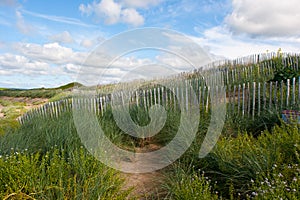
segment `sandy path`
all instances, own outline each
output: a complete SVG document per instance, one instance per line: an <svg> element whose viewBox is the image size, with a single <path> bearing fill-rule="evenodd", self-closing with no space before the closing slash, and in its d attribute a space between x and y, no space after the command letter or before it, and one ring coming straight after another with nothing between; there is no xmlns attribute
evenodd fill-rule
<svg viewBox="0 0 300 200"><path fill-rule="evenodd" d="M122 173L122 175L125 179L125 184L124 189L128 189L133 187L133 191L131 195L132 196L137 197L137 198L142 200L147 199L155 199L152 197L162 197L164 196L164 192L161 185L162 184L164 180L164 176L162 172L162 170L152 172L148 173ZM134 159L129 160L129 159L121 161L120 165L121 163L122 168L133 170L135 166L136 167L141 167L139 166L146 165L151 166L156 159L156 162L158 158L151 158L147 159L147 163L141 163L139 158L137 157ZM146 148L141 149L137 147L136 152L142 153L141 152L153 151L159 148L159 146L153 145L154 144L150 145Z"/></svg>
<svg viewBox="0 0 300 200"><path fill-rule="evenodd" d="M4 108L0 103L0 118L3 118L4 117L4 113L2 113L2 109Z"/></svg>

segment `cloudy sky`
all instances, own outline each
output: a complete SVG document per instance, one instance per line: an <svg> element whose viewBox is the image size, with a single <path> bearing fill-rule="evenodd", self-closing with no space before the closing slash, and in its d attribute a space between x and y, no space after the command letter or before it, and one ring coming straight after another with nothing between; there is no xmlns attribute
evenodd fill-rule
<svg viewBox="0 0 300 200"><path fill-rule="evenodd" d="M276 51L280 48L286 52L300 52L300 5L298 0L288 0L284 1L274 0L150 0L88 0L84 1L74 0L0 0L0 87L21 88L48 87L54 87L77 80L79 67L85 67L93 70L92 66L82 65L93 50L103 42L122 32L134 29L148 27L155 27L174 30L184 34L198 44L213 57L222 57L231 59L257 53ZM151 58L172 66L173 59L168 59L168 56L155 54L150 52L138 53L122 57L112 64L112 68L98 83L115 82L126 73L128 66L153 65ZM101 65L102 60L100 59L96 62Z"/></svg>

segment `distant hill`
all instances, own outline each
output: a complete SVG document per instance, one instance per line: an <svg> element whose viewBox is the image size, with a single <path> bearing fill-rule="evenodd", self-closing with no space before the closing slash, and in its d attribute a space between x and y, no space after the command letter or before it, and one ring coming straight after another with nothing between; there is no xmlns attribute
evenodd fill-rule
<svg viewBox="0 0 300 200"><path fill-rule="evenodd" d="M73 82L56 88L44 88L24 89L11 89L1 88L0 91L0 96L16 97L20 97L39 98L51 98L61 93L68 92L66 91L70 91L75 87L79 87L83 86L83 85L77 82Z"/></svg>
<svg viewBox="0 0 300 200"><path fill-rule="evenodd" d="M76 82L71 82L73 83L69 83L65 85L55 88L52 89L54 89L69 90L74 88L75 87L79 87L84 86L80 83Z"/></svg>

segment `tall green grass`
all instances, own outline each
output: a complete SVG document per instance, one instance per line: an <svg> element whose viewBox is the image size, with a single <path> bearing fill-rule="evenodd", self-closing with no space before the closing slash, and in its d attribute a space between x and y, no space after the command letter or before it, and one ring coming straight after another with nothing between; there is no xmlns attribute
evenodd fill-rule
<svg viewBox="0 0 300 200"><path fill-rule="evenodd" d="M118 174L115 170L108 168L86 152L83 148L70 152L71 156L65 156L62 150L55 147L50 151L43 153L30 153L27 151L13 151L7 155L2 155L0 162L0 169L1 173L0 182L0 198L3 199L121 199L125 199L131 190L122 190L123 179Z"/></svg>
<svg viewBox="0 0 300 200"><path fill-rule="evenodd" d="M126 199L131 190L122 190L123 181L118 172L107 167L91 155L88 152L82 145L76 131L71 112L67 112L57 118L52 118L36 117L24 124L18 129L9 131L0 137L0 168L1 172L0 183L0 198L7 199ZM105 127L109 130L109 125Z"/></svg>
<svg viewBox="0 0 300 200"><path fill-rule="evenodd" d="M299 192L296 188L299 184L299 147L300 136L299 131L299 124L289 125L284 124L280 126L274 126L271 131L265 130L260 135L255 137L247 132L242 132L235 136L231 136L223 137L219 140L214 149L208 156L202 159L197 158L197 151L191 151L183 156L173 167L172 174L179 172L178 168L182 170L186 181L181 182L173 175L171 180L167 184L170 196L177 196L179 194L191 193L195 188L200 187L199 191L203 190L207 191L207 188L211 187L211 195L218 194L218 198L233 199L255 198L260 199L263 195L268 195L266 199L273 199L276 195L285 198L297 199L299 196ZM272 184L271 190L266 191L267 194L261 193L265 189L263 184L260 184L261 180L266 178L270 179ZM195 186L192 180L196 176L201 183L201 175L205 176L205 180L210 180L209 185L205 184ZM278 182L278 175L280 171L285 180ZM276 180L281 188L276 190ZM275 170L274 166L281 166ZM287 170L289 166L293 166L293 168ZM286 183L286 187L282 186Z"/></svg>

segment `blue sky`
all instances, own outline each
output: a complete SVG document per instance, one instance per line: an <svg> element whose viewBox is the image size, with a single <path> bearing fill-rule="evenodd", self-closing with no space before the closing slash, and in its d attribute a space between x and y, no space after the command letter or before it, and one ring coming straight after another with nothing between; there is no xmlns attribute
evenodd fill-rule
<svg viewBox="0 0 300 200"><path fill-rule="evenodd" d="M231 59L257 53L276 51L280 48L284 51L289 52L300 53L300 17L298 0L287 0L283 2L278 0L181 0L88 0L84 1L72 0L51 1L47 0L0 0L0 87L20 88L55 87L76 80L78 70L91 51L100 43L122 32L137 28L154 27L174 30L184 34L198 44L214 58L227 58ZM99 83L116 82L123 75L126 65L136 66L149 63L145 53L136 53L118 61L109 75ZM160 61L172 66L171 59L163 59L160 55ZM147 56L152 58L156 56L151 53Z"/></svg>

